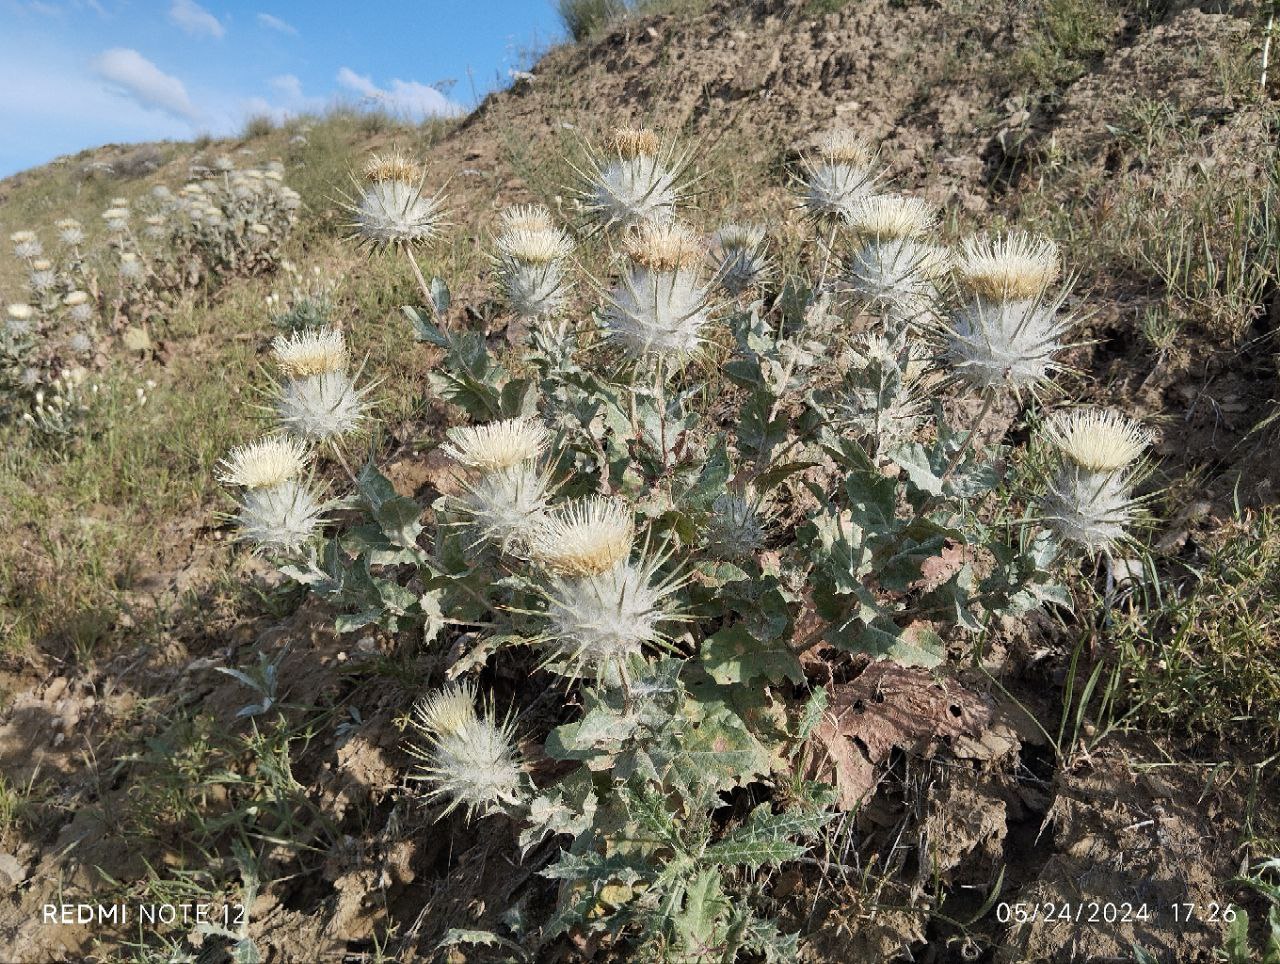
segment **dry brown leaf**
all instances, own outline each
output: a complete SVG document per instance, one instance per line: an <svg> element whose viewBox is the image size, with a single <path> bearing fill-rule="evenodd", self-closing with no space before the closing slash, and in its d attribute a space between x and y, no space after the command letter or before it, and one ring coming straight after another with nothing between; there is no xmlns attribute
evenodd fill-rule
<svg viewBox="0 0 1280 964"><path fill-rule="evenodd" d="M828 710L810 740L814 750L809 776L835 784L842 809L854 809L876 785L878 767L886 761L895 747L927 759L943 748L954 758L985 761L1000 758L1018 745L1018 736L1004 713L989 696L970 689L956 679L936 678L926 669L900 666L886 661L871 664L858 678L833 688Z"/></svg>

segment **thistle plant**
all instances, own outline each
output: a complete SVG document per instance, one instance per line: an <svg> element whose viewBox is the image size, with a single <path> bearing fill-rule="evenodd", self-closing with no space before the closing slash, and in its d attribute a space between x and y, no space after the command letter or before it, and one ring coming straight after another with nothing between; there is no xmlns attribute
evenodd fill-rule
<svg viewBox="0 0 1280 964"><path fill-rule="evenodd" d="M1124 416L1112 411L1086 410L1054 415L1046 427L1045 436L1059 455L1059 464L1041 503L1044 522L1054 535L1091 553L1109 554L1125 541L1138 504L1132 492L1142 473L1141 456L1152 440L1149 433Z"/></svg>
<svg viewBox="0 0 1280 964"><path fill-rule="evenodd" d="M1047 492L1009 486L1002 438L974 444L997 397L1012 405L1051 382L1071 329L1055 287L1062 268L1054 245L1019 233L968 241L954 262L936 237L937 211L919 200L873 192L875 152L846 134L830 134L806 163L808 253L769 297L735 298L773 270L763 251L764 226L723 226L710 243L675 216L677 165L650 132L622 129L586 178L587 206L620 262L612 284L575 285L574 236L537 204L503 212L491 267L504 301L532 324L529 342L497 349L483 331L440 324L452 298L445 279L417 277L427 304L404 306L417 339L440 351L428 382L455 422L437 447L452 463L429 506L399 494L371 459L345 501L360 521L320 537L321 499L302 479L305 440L335 439L367 417L339 330L320 324L277 336L274 351L285 380L277 399L284 470L252 474L249 455L230 458L223 477L239 489L241 534L290 557L283 571L332 603L342 633L374 624L436 650L447 676L414 709L416 771L433 798L475 820L498 814L519 823L521 847L559 849L541 873L561 886L537 941L575 930L609 942L618 957L731 960L740 952L794 961L798 944L765 916L743 873L801 858L836 799L796 764L826 704L822 681L878 658L945 671L948 652L977 647L984 627L1070 600L1060 578L1081 579L1078 553L1121 553L1135 517L1146 434L1117 413L1054 416L1045 432L1056 459ZM564 704L563 723L539 735L555 768L523 768L510 720L543 691ZM503 715L466 680L492 660L530 680ZM368 181L421 186L420 171L399 156L378 159ZM978 417L958 426L941 398L958 389L983 396ZM409 250L439 233L438 208L428 202L430 229L365 239ZM833 243L812 235L844 227L851 241L835 284L827 284ZM288 483L311 496L300 520L263 494ZM289 386L336 379L304 399ZM552 315L562 337L542 337Z"/></svg>
<svg viewBox="0 0 1280 964"><path fill-rule="evenodd" d="M626 241L627 264L611 293L604 314L605 334L633 358L653 355L680 359L693 353L703 340L703 331L710 322L712 292L701 271L702 251L692 230L677 222L648 223Z"/></svg>
<svg viewBox="0 0 1280 964"><path fill-rule="evenodd" d="M310 541L324 521L325 504L319 492L304 476L309 466L309 455L301 440L284 436L270 436L233 449L220 465L220 481L239 488L238 511L234 518L241 538L260 550L295 552Z"/></svg>
<svg viewBox="0 0 1280 964"><path fill-rule="evenodd" d="M513 207L504 212L501 219L502 229L495 242L494 269L503 298L512 311L521 318L531 320L550 317L556 314L563 304L570 285L566 263L573 250L573 241L567 233L553 224L548 210L542 205Z"/></svg>
<svg viewBox="0 0 1280 964"><path fill-rule="evenodd" d="M856 240L854 249L848 260L847 281L850 289L864 308L883 317L894 327L930 317L938 298L937 284L949 267L946 249L923 239L936 225L936 213L929 205L915 198L884 194L866 196L848 206L844 213L845 221Z"/></svg>
<svg viewBox="0 0 1280 964"><path fill-rule="evenodd" d="M946 336L948 358L960 379L979 390L1035 391L1058 367L1054 357L1064 348L1069 322L1059 314L1069 292L1067 287L1054 297L1048 293L1061 272L1058 250L1054 243L1018 231L994 238L981 237L967 240L955 263L954 274L958 297L950 316Z"/></svg>
<svg viewBox="0 0 1280 964"><path fill-rule="evenodd" d="M340 329L316 329L277 336L272 345L273 354L283 378L276 388L275 410L280 423L287 431L311 440L331 441L357 430L367 418L369 385L357 386L358 374L352 375L344 337Z"/></svg>
<svg viewBox="0 0 1280 964"><path fill-rule="evenodd" d="M465 682L450 685L425 697L415 705L410 724L418 740L409 746L419 764L413 778L428 781L432 786L429 796L443 798L445 805L442 816L461 808L468 819L518 806L524 799L526 780L514 741L513 721L498 722L491 705L477 713L475 685Z"/></svg>
<svg viewBox="0 0 1280 964"><path fill-rule="evenodd" d="M664 145L658 134L646 128L618 127L613 130L603 151L589 158L585 179L588 183L582 197L585 208L596 222L604 229L618 231L651 223L661 223L671 220L685 188L683 181L687 158L668 145Z"/></svg>
<svg viewBox="0 0 1280 964"><path fill-rule="evenodd" d="M719 286L730 296L735 296L763 282L768 278L771 268L769 260L764 249L765 229L762 225L729 223L719 228L713 236L712 256L714 267L714 276Z"/></svg>
<svg viewBox="0 0 1280 964"><path fill-rule="evenodd" d="M550 440L546 427L531 419L521 417L477 426L464 426L451 429L441 450L455 460L464 470L458 481L461 492L445 498L442 508L463 520L469 525L468 548L473 549L481 542L491 543L504 553L521 553L544 522L552 487L550 473L540 462Z"/></svg>
<svg viewBox="0 0 1280 964"><path fill-rule="evenodd" d="M863 140L848 130L836 129L819 136L815 150L802 160L802 174L806 206L813 216L825 219L842 219L854 204L872 191L876 175L876 156L874 150Z"/></svg>

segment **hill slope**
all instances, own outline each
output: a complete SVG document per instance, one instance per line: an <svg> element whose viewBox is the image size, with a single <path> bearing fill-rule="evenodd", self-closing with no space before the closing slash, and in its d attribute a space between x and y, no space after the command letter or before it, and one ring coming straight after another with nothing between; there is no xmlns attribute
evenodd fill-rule
<svg viewBox="0 0 1280 964"><path fill-rule="evenodd" d="M678 134L699 173L698 226L757 217L780 223L779 248L798 243L792 174L797 151L834 124L875 139L896 188L945 204L950 234L1005 221L1060 238L1079 283L1089 342L1071 353L1070 395L1130 410L1161 428L1160 566L1205 565L1230 537L1256 542L1259 599L1275 591L1274 530L1234 510L1270 506L1280 453L1251 433L1274 409L1275 278L1280 273L1272 89L1260 90L1261 17L1255 7L1042 0L1020 9L980 0L936 3L720 2L626 21L589 42L550 50L527 78L460 121L410 128L351 114L304 121L233 142L101 149L0 182L0 235L74 215L98 232L98 213L117 195L136 203L159 183L174 189L221 153L259 163L277 157L307 206L282 254L298 271L258 274L191 291L143 325L145 343L110 332L88 366L116 405L94 413L84 438L54 445L8 425L0 505L11 524L0 539L0 619L6 638L0 742L0 874L12 879L15 895L0 911L0 941L20 961L124 956L137 931L39 920L48 900L174 900L240 894L254 874L261 878L248 932L272 960L427 958L447 927L493 926L515 900L540 913L549 895L511 867L510 829L482 832L455 853L399 788L406 765L398 719L442 658L380 634L335 636L330 613L280 584L261 562L228 548L214 462L254 431L258 365L273 332L263 300L319 271L337 282L335 313L383 383L376 453L405 494L435 492L434 466L417 453L449 412L425 396L434 354L410 343L398 306L418 300L412 277L394 256L364 254L349 244L335 198L365 153L397 143L425 157L431 187L448 185L454 229L426 267L454 280L454 300L500 344L506 322L487 307L484 250L499 207L537 199L576 219L573 166L609 126L640 121ZM1134 941L1177 961L1207 960L1226 938L1222 921L1015 928L987 917L967 934L951 926L1002 871L1007 899L1061 903L1142 886L1163 903L1247 898L1227 882L1245 861L1276 849L1279 789L1254 740L1231 741L1230 722L1195 717L1184 703L1156 705L1171 722L1069 747L1072 765L1056 770L1047 741L1025 732L1018 765L1035 778L959 789L921 763L939 790L917 823L904 822L892 790L864 815L868 840L909 825L914 856L885 870L882 906L846 876L836 906L799 871L777 883L778 914L805 934L816 960L885 960L906 946L951 961L970 940L993 960L1123 958ZM1047 620L1008 644L996 672L1055 730L1074 708L1061 706L1065 634ZM288 725L263 736L236 716L253 694L214 667L252 665L259 651L277 656ZM1126 637L1112 626L1091 655L1104 662ZM592 960L593 944L565 941L560 960ZM4 261L0 291L17 291L23 272ZM939 891L916 863L935 853ZM173 927L167 939L220 944ZM1259 638L1260 659L1275 660L1274 638ZM1230 651L1223 675L1240 674L1241 653Z"/></svg>

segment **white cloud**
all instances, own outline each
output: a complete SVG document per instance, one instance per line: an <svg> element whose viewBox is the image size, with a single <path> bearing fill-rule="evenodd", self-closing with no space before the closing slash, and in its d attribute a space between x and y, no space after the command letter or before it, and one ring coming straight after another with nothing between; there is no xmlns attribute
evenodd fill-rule
<svg viewBox="0 0 1280 964"><path fill-rule="evenodd" d="M290 100L297 100L302 99L303 93L300 79L291 73L270 78L269 84L277 93Z"/></svg>
<svg viewBox="0 0 1280 964"><path fill-rule="evenodd" d="M267 28L286 34L293 35L297 35L298 31L293 25L287 22L282 19L265 12L259 12L256 18L259 24Z"/></svg>
<svg viewBox="0 0 1280 964"><path fill-rule="evenodd" d="M219 39L225 35L225 29L219 20L193 0L174 0L168 12L169 20L189 34L196 36L204 35Z"/></svg>
<svg viewBox="0 0 1280 964"><path fill-rule="evenodd" d="M62 8L54 4L43 2L40 0L30 0L25 5L26 9L34 13L45 16L58 18L62 18L65 12Z"/></svg>
<svg viewBox="0 0 1280 964"><path fill-rule="evenodd" d="M450 100L437 89L414 81L392 80L389 89L383 89L374 84L369 76L358 74L344 65L335 76L339 85L358 94L395 114L417 117L446 116L456 116L466 112L460 105Z"/></svg>
<svg viewBox="0 0 1280 964"><path fill-rule="evenodd" d="M165 73L138 52L127 48L111 48L95 59L90 66L98 77L145 108L160 110L172 116L195 122L200 115L192 103L181 80Z"/></svg>

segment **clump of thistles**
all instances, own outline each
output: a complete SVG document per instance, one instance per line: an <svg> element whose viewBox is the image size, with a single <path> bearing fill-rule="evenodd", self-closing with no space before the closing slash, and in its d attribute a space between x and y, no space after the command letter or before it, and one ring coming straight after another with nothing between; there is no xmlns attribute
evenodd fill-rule
<svg viewBox="0 0 1280 964"><path fill-rule="evenodd" d="M27 230L22 230L9 235L15 257L28 260L38 258L43 255L43 246L34 232Z"/></svg>
<svg viewBox="0 0 1280 964"><path fill-rule="evenodd" d="M461 491L446 498L446 508L466 521L472 529L467 543L472 547L486 540L505 552L521 552L544 521L552 486L549 471L541 465L541 458L551 439L546 427L532 419L520 417L476 426L457 427L450 430L441 450L466 470L460 478Z"/></svg>
<svg viewBox="0 0 1280 964"><path fill-rule="evenodd" d="M1046 381L1051 371L1059 367L1053 360L1062 347L1071 322L1058 316L1068 291L1050 297L1049 289L1061 273L1057 247L1050 241L1015 232L1002 237L969 239L953 267L958 299L945 333L948 355L960 378L982 390L1034 388Z"/></svg>
<svg viewBox="0 0 1280 964"><path fill-rule="evenodd" d="M367 387L357 387L355 378L349 371L349 359L342 333L339 329L317 328L278 337L273 341L273 354L284 379L277 387L276 412L281 423L291 433L311 439L332 439L357 429L367 417Z"/></svg>
<svg viewBox="0 0 1280 964"><path fill-rule="evenodd" d="M397 151L375 155L366 162L363 172L366 185L357 184L359 197L347 200L346 206L352 217L352 226L355 236L372 245L380 247L395 245L406 246L424 243L434 238L442 227L443 199L438 195L427 194L424 189L425 173L417 162Z"/></svg>
<svg viewBox="0 0 1280 964"><path fill-rule="evenodd" d="M815 150L803 162L803 182L805 193L805 203L811 213L818 217L842 217L856 201L870 193L874 184L876 169L876 156L874 150L863 140L848 130L833 130L819 137Z"/></svg>
<svg viewBox="0 0 1280 964"><path fill-rule="evenodd" d="M414 707L411 724L423 743L410 746L410 751L420 762L419 773L414 776L433 785L430 796L446 800L445 814L462 807L468 819L519 805L522 798L523 775L512 720L498 722L489 706L480 714L475 709L476 689L470 682L450 685L423 698Z"/></svg>
<svg viewBox="0 0 1280 964"><path fill-rule="evenodd" d="M712 240L712 256L714 261L716 281L727 294L736 295L766 279L771 266L764 250L765 229L761 225L731 223L723 226L714 233Z"/></svg>
<svg viewBox="0 0 1280 964"><path fill-rule="evenodd" d="M677 580L655 581L655 574L663 559L653 556L630 560L635 528L631 511L624 503L600 497L594 497L563 507L550 516L531 544L530 556L548 572L543 589L547 627L543 640L549 648L549 666L574 677L586 674L611 681L625 676L629 663L647 647L661 644L666 640L658 625L670 617L663 600L679 586Z"/></svg>
<svg viewBox="0 0 1280 964"><path fill-rule="evenodd" d="M1107 552L1124 539L1137 507L1132 491L1141 469L1141 456L1152 440L1150 434L1136 423L1115 412L1090 410L1055 415L1046 426L1045 436L1058 452L1061 462L1041 503L1046 525L1062 540L1075 543L1090 551Z"/></svg>
<svg viewBox="0 0 1280 964"><path fill-rule="evenodd" d="M494 262L499 286L506 301L513 311L522 318L550 317L561 307L569 285L564 263L573 250L573 242L567 233L553 224L548 211L540 206L520 206L503 214L503 229L496 239Z"/></svg>
<svg viewBox="0 0 1280 964"><path fill-rule="evenodd" d="M937 298L936 282L948 268L948 253L945 248L920 240L936 225L936 210L918 198L884 194L867 196L853 203L844 213L845 220L857 240L857 246L849 259L847 281L855 296L870 310L881 312L892 321L905 322L919 319L931 310Z"/></svg>
<svg viewBox="0 0 1280 964"><path fill-rule="evenodd" d="M710 289L701 276L702 248L692 231L678 222L648 224L628 239L625 246L628 258L620 279L611 292L604 314L606 334L620 343L630 356L637 357L649 354L681 356L692 353L702 341L701 331L710 321Z"/></svg>
<svg viewBox="0 0 1280 964"><path fill-rule="evenodd" d="M678 184L685 161L669 148L664 148L658 136L652 130L624 127L613 130L605 151L591 162L591 170L585 174L589 186L584 193L584 204L593 217L607 229L625 228L649 222L670 220L682 190Z"/></svg>
<svg viewBox="0 0 1280 964"><path fill-rule="evenodd" d="M241 488L235 519L241 538L261 549L295 551L307 543L324 520L322 516L325 506L317 491L301 478L310 461L304 444L298 439L284 436L272 436L235 448L220 464L220 481Z"/></svg>

